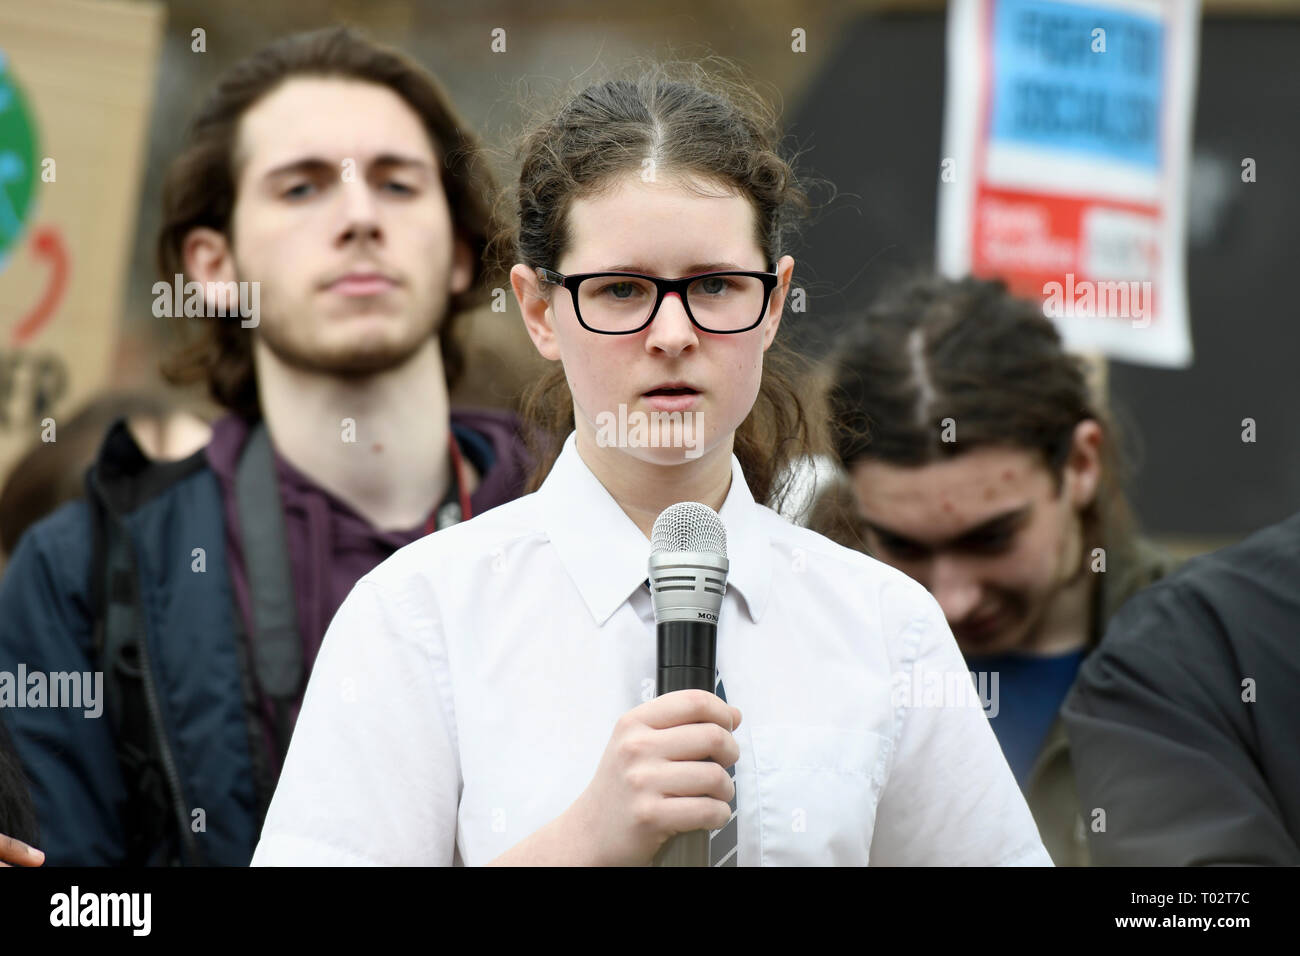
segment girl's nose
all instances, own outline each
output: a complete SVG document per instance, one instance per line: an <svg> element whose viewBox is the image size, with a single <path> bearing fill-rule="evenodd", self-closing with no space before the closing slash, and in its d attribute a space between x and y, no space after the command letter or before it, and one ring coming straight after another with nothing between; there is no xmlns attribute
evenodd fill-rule
<svg viewBox="0 0 1300 956"><path fill-rule="evenodd" d="M679 294L675 292L665 296L649 328L646 343L648 349L655 349L674 356L694 345L698 344L698 338Z"/></svg>

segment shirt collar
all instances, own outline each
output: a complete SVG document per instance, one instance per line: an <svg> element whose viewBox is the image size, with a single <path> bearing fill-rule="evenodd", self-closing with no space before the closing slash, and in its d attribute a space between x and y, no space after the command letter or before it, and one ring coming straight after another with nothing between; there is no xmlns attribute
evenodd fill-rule
<svg viewBox="0 0 1300 956"><path fill-rule="evenodd" d="M560 454L537 494L551 542L587 605L597 625L601 627L647 578L650 543L583 461L576 448L576 432L570 433ZM752 621L757 623L766 607L772 576L770 544L761 527L761 512L749 489L735 454L731 455L732 483L719 514L727 533L728 587L739 591Z"/></svg>

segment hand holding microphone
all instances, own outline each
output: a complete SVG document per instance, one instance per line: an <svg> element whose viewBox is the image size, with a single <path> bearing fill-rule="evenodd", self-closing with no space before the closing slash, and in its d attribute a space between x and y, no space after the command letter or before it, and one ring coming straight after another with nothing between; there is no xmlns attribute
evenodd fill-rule
<svg viewBox="0 0 1300 956"><path fill-rule="evenodd" d="M707 863L707 832L724 826L729 818L734 786L725 768L736 763L740 750L731 733L741 722L741 713L711 692L689 689L666 694L626 712L618 720L592 782L568 811L571 834L590 848L590 865L648 866L659 850L677 834L703 830Z"/></svg>
<svg viewBox="0 0 1300 956"><path fill-rule="evenodd" d="M695 502L681 502L666 509L654 523L649 571L657 634L657 697L620 716L593 781L570 809L576 833L593 848L593 863L611 865L709 866L709 832L727 824L735 785L726 769L736 763L740 750L732 734L741 721L741 712L715 695L717 623L728 572L725 529L714 510Z"/></svg>

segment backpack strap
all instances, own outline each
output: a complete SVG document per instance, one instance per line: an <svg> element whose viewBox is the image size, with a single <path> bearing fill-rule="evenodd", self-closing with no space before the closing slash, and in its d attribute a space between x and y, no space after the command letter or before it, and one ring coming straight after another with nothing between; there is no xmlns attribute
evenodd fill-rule
<svg viewBox="0 0 1300 956"><path fill-rule="evenodd" d="M236 468L235 488L244 560L250 592L252 664L260 687L274 706L280 761L285 757L292 730L292 707L303 685L305 668L302 641L296 617L295 591L288 553L284 518L269 433L261 420L252 429Z"/></svg>
<svg viewBox="0 0 1300 956"><path fill-rule="evenodd" d="M264 736L264 720L250 659L249 642L241 610L232 592L231 610L239 672L245 724L248 732L249 751L253 774L254 793L257 805L257 827L259 831L265 820L274 791L276 781L270 766L267 741Z"/></svg>
<svg viewBox="0 0 1300 956"><path fill-rule="evenodd" d="M113 731L116 754L127 792L122 818L128 865L136 866L179 863L182 854L172 822L176 809L150 713L139 644L144 638L137 575L127 533L118 517L110 513L97 493L87 496L92 512L92 563L91 590L94 619L93 646L97 668L105 675L106 707Z"/></svg>

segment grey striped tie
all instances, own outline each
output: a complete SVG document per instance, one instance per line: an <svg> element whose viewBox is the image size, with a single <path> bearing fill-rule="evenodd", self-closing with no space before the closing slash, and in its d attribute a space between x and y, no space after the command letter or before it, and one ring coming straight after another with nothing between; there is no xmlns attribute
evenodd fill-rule
<svg viewBox="0 0 1300 956"><path fill-rule="evenodd" d="M727 823L721 828L710 833L710 866L737 866L737 837L738 819L737 800L734 795L730 802L731 815ZM714 692L725 702L727 697L720 676ZM726 769L734 782L735 770L734 765Z"/></svg>

